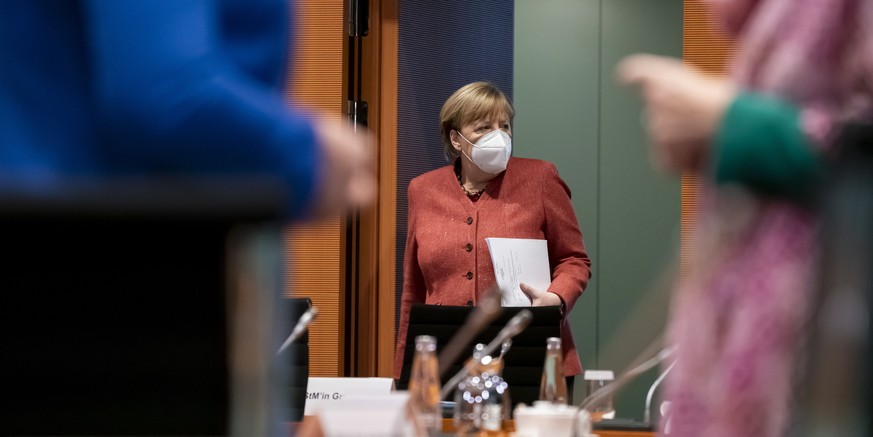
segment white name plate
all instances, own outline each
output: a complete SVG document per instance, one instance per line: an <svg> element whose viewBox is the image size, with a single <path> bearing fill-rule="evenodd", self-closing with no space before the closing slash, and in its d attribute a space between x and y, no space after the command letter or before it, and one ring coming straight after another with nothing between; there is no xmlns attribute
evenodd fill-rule
<svg viewBox="0 0 873 437"><path fill-rule="evenodd" d="M316 417L320 424L325 437L416 437L413 427L407 415L408 392L403 391L390 393L385 395L369 396L349 395L339 402L320 406L316 412Z"/></svg>
<svg viewBox="0 0 873 437"><path fill-rule="evenodd" d="M314 415L321 406L329 406L343 401L345 397L370 396L387 396L393 391L393 378L354 378L350 377L344 378L310 377L308 380L304 415Z"/></svg>

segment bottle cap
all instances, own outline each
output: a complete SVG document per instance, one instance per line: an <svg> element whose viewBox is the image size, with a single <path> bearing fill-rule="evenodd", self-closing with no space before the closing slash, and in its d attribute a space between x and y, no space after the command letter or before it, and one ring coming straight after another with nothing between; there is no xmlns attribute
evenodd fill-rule
<svg viewBox="0 0 873 437"><path fill-rule="evenodd" d="M422 349L429 351L436 351L436 338L433 336L425 335L415 336L415 340L416 350Z"/></svg>
<svg viewBox="0 0 873 437"><path fill-rule="evenodd" d="M436 339L434 336L426 335L420 335L415 337L415 341L416 343L423 342L432 343L436 343Z"/></svg>
<svg viewBox="0 0 873 437"><path fill-rule="evenodd" d="M611 370L586 370L584 373L584 380L614 380L614 372Z"/></svg>

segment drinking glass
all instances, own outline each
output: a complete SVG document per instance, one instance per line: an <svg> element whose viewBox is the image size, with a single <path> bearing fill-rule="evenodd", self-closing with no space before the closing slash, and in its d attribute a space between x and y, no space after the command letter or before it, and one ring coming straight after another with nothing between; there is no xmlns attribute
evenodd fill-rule
<svg viewBox="0 0 873 437"><path fill-rule="evenodd" d="M590 413L591 422L598 422L604 419L611 419L615 417L615 411L613 403L613 395L609 394L591 403L586 409ZM587 370L583 373L587 389L586 396L590 396L614 380L614 375L613 371L605 370Z"/></svg>

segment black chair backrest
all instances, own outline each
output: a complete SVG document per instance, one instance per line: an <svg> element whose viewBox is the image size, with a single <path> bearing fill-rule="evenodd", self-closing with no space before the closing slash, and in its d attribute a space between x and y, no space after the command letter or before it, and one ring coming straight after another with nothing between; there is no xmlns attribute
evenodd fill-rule
<svg viewBox="0 0 873 437"><path fill-rule="evenodd" d="M470 356L475 343L486 344L493 340L506 323L522 309L529 309L534 317L527 328L513 339L512 346L504 357L505 363L502 376L510 386L510 397L513 409L519 403L531 404L538 399L545 354L546 339L550 337L560 337L561 316L559 307L505 307L500 315L469 346L470 354L464 354L440 376L443 384L460 370L464 363ZM405 390L408 386L414 353L415 336L430 335L436 337L438 352L449 342L474 308L461 306L443 306L416 304L411 307L402 371L398 383L398 389ZM446 400L453 400L451 396Z"/></svg>

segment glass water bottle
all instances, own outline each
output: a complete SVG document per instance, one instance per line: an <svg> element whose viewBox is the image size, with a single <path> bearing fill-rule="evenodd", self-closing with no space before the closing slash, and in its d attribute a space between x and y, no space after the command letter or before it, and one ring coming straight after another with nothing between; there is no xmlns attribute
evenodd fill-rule
<svg viewBox="0 0 873 437"><path fill-rule="evenodd" d="M563 372L563 364L561 343L561 339L556 337L549 337L547 341L546 353L540 388L539 399L557 404L568 404L566 381Z"/></svg>
<svg viewBox="0 0 873 437"><path fill-rule="evenodd" d="M481 348L478 344L473 359L475 366L471 373L458 384L455 394L454 424L460 437L499 435L506 430L508 422L511 416L511 405L508 385L501 376L502 366L502 359L480 354Z"/></svg>
<svg viewBox="0 0 873 437"><path fill-rule="evenodd" d="M440 409L440 391L439 368L436 353L436 337L423 335L415 337L415 352L408 390L413 413L420 426L430 435L434 435L441 431L442 417Z"/></svg>

